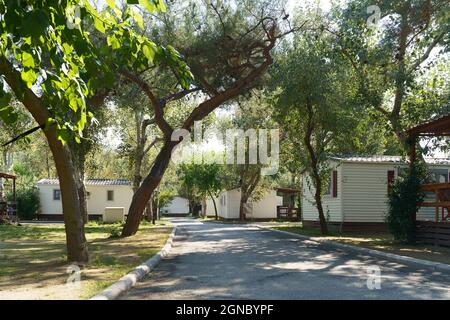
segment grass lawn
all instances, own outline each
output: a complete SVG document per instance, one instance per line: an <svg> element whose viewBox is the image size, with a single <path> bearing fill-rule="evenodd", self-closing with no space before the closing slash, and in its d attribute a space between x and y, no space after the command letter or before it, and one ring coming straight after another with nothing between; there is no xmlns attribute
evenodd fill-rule
<svg viewBox="0 0 450 320"><path fill-rule="evenodd" d="M319 229L303 227L300 222L273 222L263 224L274 229L295 233L317 238L336 241L352 245L359 246L391 253L427 260L443 263L450 264L450 248L439 247L431 245L407 245L396 242L391 235L386 233L382 234L378 233L374 234L360 233L346 233L340 234L336 232L331 232L330 236L322 236Z"/></svg>
<svg viewBox="0 0 450 320"><path fill-rule="evenodd" d="M123 239L117 238L109 238L111 234L117 233L120 229L120 225L101 225L94 223L89 223L86 227L86 236L89 243L90 263L82 269L80 286L66 285L68 276L67 269L64 226L57 224L29 225L19 226L0 226L0 299L86 299L91 297L114 282L159 251L165 243L173 227L166 221L158 221L156 226L146 223L141 224L139 231L135 236Z"/></svg>

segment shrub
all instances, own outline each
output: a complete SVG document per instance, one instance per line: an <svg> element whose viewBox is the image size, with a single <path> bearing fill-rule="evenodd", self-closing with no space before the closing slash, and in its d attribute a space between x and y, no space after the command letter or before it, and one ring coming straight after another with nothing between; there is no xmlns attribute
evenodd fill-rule
<svg viewBox="0 0 450 320"><path fill-rule="evenodd" d="M34 186L26 188L20 188L16 190L17 211L18 215L21 220L31 220L35 218L40 207L40 200L39 195L38 188ZM12 194L8 194L8 198L12 202Z"/></svg>
<svg viewBox="0 0 450 320"><path fill-rule="evenodd" d="M419 193L418 189L425 179L426 174L423 166L419 164L410 170L405 171L394 183L388 197L388 212L386 216L386 221L390 231L396 240L404 243L413 244L415 243L415 216L420 208L416 204L423 201L423 195Z"/></svg>

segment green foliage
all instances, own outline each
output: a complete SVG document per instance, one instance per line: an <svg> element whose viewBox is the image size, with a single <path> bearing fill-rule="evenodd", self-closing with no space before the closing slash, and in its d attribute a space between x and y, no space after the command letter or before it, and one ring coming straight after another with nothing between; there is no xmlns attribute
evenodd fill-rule
<svg viewBox="0 0 450 320"><path fill-rule="evenodd" d="M154 65L165 64L176 70L180 76L180 84L187 88L191 80L189 69L175 50L169 46L165 47L159 46L135 30L135 24L142 27L142 16L125 3L122 9L118 7L116 1L108 1L109 8L99 12L87 0L43 1L7 0L0 3L0 12L2 16L0 23L0 67L10 73L20 73L20 80L13 77L0 77L0 116L6 122L14 122L14 116L7 104L5 80L14 92L18 100L23 101L26 90L31 89L38 95L50 113L48 124L56 125L59 138L64 143L74 134L79 142L83 137L83 131L89 118L94 116L88 109L90 99L100 91L111 90L117 81L119 70L141 71ZM161 0L147 0L138 2L152 12L165 12L165 6Z"/></svg>
<svg viewBox="0 0 450 320"><path fill-rule="evenodd" d="M16 192L17 212L20 219L30 220L36 218L36 215L39 210L40 206L39 190L35 185L36 179L32 171L28 165L24 163L18 162L13 167L14 174L17 176L16 187ZM13 201L12 188L10 188L7 196L9 201Z"/></svg>
<svg viewBox="0 0 450 320"><path fill-rule="evenodd" d="M403 175L396 179L388 196L388 211L386 217L386 221L390 231L396 240L402 242L411 244L415 244L415 225L414 218L419 209L417 203L423 201L423 195L418 192L419 185L424 182L425 176L425 166L421 165L417 165L410 171L405 171Z"/></svg>
<svg viewBox="0 0 450 320"><path fill-rule="evenodd" d="M173 199L175 195L173 192L167 190L163 190L158 193L158 200L159 208L162 208L169 204Z"/></svg>
<svg viewBox="0 0 450 320"><path fill-rule="evenodd" d="M21 188L17 189L16 197L17 205L17 212L20 219L25 220L31 220L36 218L40 205L39 191L37 187L31 186L27 188ZM12 196L10 193L8 197L12 201Z"/></svg>
<svg viewBox="0 0 450 320"><path fill-rule="evenodd" d="M221 174L222 167L217 164L183 164L180 168L179 175L183 184L193 193L198 193L203 200L211 194L215 196L223 189Z"/></svg>

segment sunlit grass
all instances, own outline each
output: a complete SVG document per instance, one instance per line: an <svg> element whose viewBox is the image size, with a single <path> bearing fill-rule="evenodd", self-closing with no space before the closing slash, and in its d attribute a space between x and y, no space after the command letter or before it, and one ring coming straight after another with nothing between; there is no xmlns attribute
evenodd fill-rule
<svg viewBox="0 0 450 320"><path fill-rule="evenodd" d="M67 298L63 296L67 293L51 292L55 286L63 286L68 276L67 271L65 238L64 225L47 225L0 226L0 299L3 298L1 290L20 290L24 288L47 287L49 292L45 292L45 298L54 299ZM111 284L159 251L165 243L172 229L169 221L158 221L155 227L149 223L142 223L138 232L135 236L127 238L109 238L114 229L122 228L122 224L114 224L104 225L92 222L85 227L86 235L89 243L90 263L82 268L81 288L75 293L71 292L68 298L88 298L94 295ZM16 298L23 299L29 298L25 295Z"/></svg>

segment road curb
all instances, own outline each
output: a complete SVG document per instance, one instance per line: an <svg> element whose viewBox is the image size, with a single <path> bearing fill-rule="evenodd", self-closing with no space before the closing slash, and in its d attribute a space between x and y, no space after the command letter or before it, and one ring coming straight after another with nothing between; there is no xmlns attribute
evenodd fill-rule
<svg viewBox="0 0 450 320"><path fill-rule="evenodd" d="M313 241L317 243L323 244L338 248L367 254L387 259L406 264L428 268L437 271L446 272L450 272L450 265L442 263L435 262L404 256L361 247L345 244L330 240L323 240L315 237L311 237L294 233L291 232L273 229L269 227L257 225L252 225L253 226L265 230L281 234L292 236L300 239Z"/></svg>
<svg viewBox="0 0 450 320"><path fill-rule="evenodd" d="M171 249L177 229L175 225L169 237L161 251L145 262L137 267L132 271L107 288L90 299L91 300L114 300L118 298L121 294L135 286L136 283L140 281L159 264L162 259L168 255Z"/></svg>

